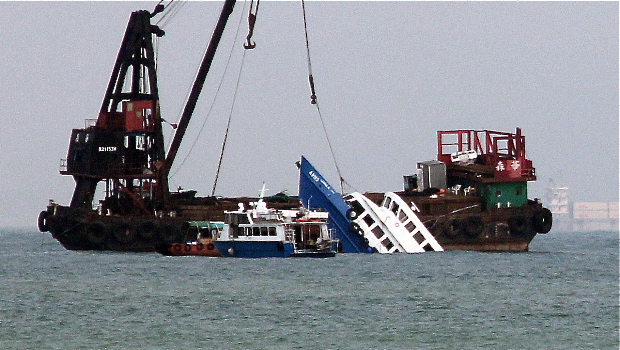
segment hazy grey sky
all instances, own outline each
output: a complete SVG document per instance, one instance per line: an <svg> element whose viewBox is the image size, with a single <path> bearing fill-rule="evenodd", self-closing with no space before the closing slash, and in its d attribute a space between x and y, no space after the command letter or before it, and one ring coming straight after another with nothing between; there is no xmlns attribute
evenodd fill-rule
<svg viewBox="0 0 620 350"><path fill-rule="evenodd" d="M542 197L550 178L569 187L572 201L618 201L618 93L618 2L313 2L306 3L312 64L319 102L342 174L353 187L344 190L383 191L402 189L402 175L414 173L417 162L436 158L436 130L487 129L510 132L521 126L526 139L528 156L534 162L539 180L530 185L530 198ZM152 10L157 2L4 2L0 4L0 124L0 226L35 227L37 215L51 199L68 205L74 186L72 178L59 175L59 160L66 157L71 129L84 127L84 120L96 118L131 10ZM261 2L254 38L258 48L246 54L217 195L257 195L264 181L272 194L285 189L296 195L298 176L294 163L303 153L336 186L337 176L315 107L311 105L300 2ZM241 1L234 12L177 163L184 159L204 121L229 53L233 51L228 73L220 95L190 156L170 182L209 195L230 108L247 26L247 9ZM159 77L163 118L176 122L220 9L221 2L189 2L163 27L167 34L158 41ZM232 46L239 22L239 40Z"/></svg>

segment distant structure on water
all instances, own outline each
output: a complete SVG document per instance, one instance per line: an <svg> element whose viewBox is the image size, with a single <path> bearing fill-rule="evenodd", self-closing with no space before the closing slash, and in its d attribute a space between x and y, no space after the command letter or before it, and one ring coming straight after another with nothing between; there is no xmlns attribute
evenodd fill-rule
<svg viewBox="0 0 620 350"><path fill-rule="evenodd" d="M619 231L619 202L571 202L569 199L569 187L558 186L551 180L549 186L546 191L546 202L553 215L554 221L553 231L558 232L589 231Z"/></svg>

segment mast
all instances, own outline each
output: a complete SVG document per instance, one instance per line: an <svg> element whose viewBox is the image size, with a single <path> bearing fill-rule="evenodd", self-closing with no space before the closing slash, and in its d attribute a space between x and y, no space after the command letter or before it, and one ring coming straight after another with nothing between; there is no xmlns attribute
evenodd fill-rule
<svg viewBox="0 0 620 350"><path fill-rule="evenodd" d="M196 77L179 123L166 158L158 172L158 181L160 188L164 190L160 195L162 201L166 201L168 193L168 176L187 128L188 126L212 63L220 41L230 15L233 11L236 0L226 0L222 9L216 26Z"/></svg>

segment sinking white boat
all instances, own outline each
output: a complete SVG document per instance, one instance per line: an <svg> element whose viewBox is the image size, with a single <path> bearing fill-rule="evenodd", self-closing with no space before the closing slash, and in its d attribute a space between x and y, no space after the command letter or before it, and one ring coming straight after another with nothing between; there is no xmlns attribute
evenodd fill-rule
<svg viewBox="0 0 620 350"><path fill-rule="evenodd" d="M354 192L344 197L345 201L351 206L351 210L346 214L351 221L351 229L356 231L368 241L368 245L379 253L416 253L432 251L442 251L444 250L417 216L409 205L393 192L386 193L381 207L360 193ZM414 203L412 207L416 209Z"/></svg>

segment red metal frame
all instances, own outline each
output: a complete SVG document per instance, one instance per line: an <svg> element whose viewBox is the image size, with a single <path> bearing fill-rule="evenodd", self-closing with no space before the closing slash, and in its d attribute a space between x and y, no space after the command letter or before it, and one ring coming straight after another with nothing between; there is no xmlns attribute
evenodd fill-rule
<svg viewBox="0 0 620 350"><path fill-rule="evenodd" d="M437 131L438 155L437 159L448 164L452 164L451 154L457 152L461 152L473 150L478 154L478 158L482 160L481 164L496 166L500 161L505 165L507 161L517 161L520 166L520 177L534 176L534 169L531 161L526 158L525 145L525 138L521 133L521 129L517 128L515 133L510 133L486 130L463 130L441 131ZM456 142L453 141L456 136Z"/></svg>

